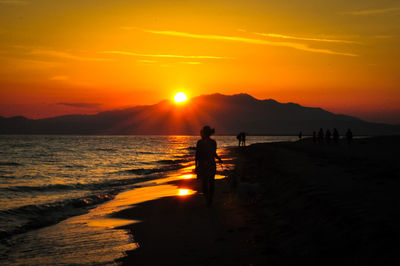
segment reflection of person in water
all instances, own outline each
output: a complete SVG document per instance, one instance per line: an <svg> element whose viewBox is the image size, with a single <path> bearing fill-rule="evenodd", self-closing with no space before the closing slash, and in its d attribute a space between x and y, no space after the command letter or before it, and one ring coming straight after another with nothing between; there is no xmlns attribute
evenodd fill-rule
<svg viewBox="0 0 400 266"><path fill-rule="evenodd" d="M196 168L196 172L198 176L202 183L202 189L207 201L207 205L211 205L213 197L214 192L214 188L216 168L216 164L215 159L217 158L221 164L222 162L221 158L217 155L216 151L217 147L216 141L210 138L211 135L215 133L215 130L210 128L209 126L204 126L200 133L202 138L197 142L196 151L195 162Z"/></svg>

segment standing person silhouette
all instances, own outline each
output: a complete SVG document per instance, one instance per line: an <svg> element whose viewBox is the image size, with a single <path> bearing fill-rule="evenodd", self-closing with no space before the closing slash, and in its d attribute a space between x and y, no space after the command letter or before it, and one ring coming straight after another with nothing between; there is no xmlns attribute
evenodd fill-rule
<svg viewBox="0 0 400 266"><path fill-rule="evenodd" d="M328 128L325 134L326 143L330 144L331 138L331 133L329 129Z"/></svg>
<svg viewBox="0 0 400 266"><path fill-rule="evenodd" d="M238 145L240 148L242 140L242 136L240 132L236 137L238 141Z"/></svg>
<svg viewBox="0 0 400 266"><path fill-rule="evenodd" d="M339 142L339 133L337 129L335 128L334 127L333 134L333 139L336 144Z"/></svg>
<svg viewBox="0 0 400 266"><path fill-rule="evenodd" d="M321 127L318 133L318 141L321 143L323 143L324 137L324 132L322 128Z"/></svg>
<svg viewBox="0 0 400 266"><path fill-rule="evenodd" d="M242 139L242 145L243 147L246 146L246 133L244 132L241 133Z"/></svg>
<svg viewBox="0 0 400 266"><path fill-rule="evenodd" d="M221 164L222 162L221 158L216 154L217 145L216 141L210 138L211 135L215 133L215 129L213 129L208 126L204 126L200 132L201 138L197 143L196 148L195 162L196 172L198 176L202 183L202 189L204 194L206 198L207 205L210 206L212 202L213 198L215 182L216 164L215 159L217 158Z"/></svg>
<svg viewBox="0 0 400 266"><path fill-rule="evenodd" d="M346 136L349 147L350 146L352 142L353 137L353 133L352 133L351 129L348 129L346 133Z"/></svg>

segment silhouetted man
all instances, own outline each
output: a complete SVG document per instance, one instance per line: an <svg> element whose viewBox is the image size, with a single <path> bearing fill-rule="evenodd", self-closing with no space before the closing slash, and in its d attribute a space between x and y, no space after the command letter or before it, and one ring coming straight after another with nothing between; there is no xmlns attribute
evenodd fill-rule
<svg viewBox="0 0 400 266"><path fill-rule="evenodd" d="M326 131L325 138L327 143L329 144L331 140L331 133L329 129Z"/></svg>
<svg viewBox="0 0 400 266"><path fill-rule="evenodd" d="M237 136L238 141L239 143L239 147L241 146L245 146L246 138L246 133L244 132L240 132Z"/></svg>
<svg viewBox="0 0 400 266"><path fill-rule="evenodd" d="M351 146L353 135L352 131L350 129L349 128L346 133L346 138L349 146L350 144Z"/></svg>
<svg viewBox="0 0 400 266"><path fill-rule="evenodd" d="M337 144L339 140L339 134L337 129L335 127L333 133L333 137L334 143L336 143Z"/></svg>
<svg viewBox="0 0 400 266"><path fill-rule="evenodd" d="M324 137L324 132L322 128L321 127L318 133L318 141L321 143L323 143Z"/></svg>

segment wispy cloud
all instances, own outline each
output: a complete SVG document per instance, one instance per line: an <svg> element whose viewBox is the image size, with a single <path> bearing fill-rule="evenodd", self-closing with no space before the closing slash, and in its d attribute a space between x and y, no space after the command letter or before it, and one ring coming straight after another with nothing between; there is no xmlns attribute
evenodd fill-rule
<svg viewBox="0 0 400 266"><path fill-rule="evenodd" d="M346 12L342 12L342 14L358 16L362 16L375 15L389 13L400 12L400 7L392 7L390 8L372 9L368 9L353 11Z"/></svg>
<svg viewBox="0 0 400 266"><path fill-rule="evenodd" d="M372 37L372 38L379 39L388 39L394 37L391 35L375 35L373 36Z"/></svg>
<svg viewBox="0 0 400 266"><path fill-rule="evenodd" d="M347 40L334 39L318 38L306 37L302 37L287 35L271 33L267 33L251 32L254 34L261 36L273 38L290 39L295 40L312 41L321 42L340 43L356 43L358 42Z"/></svg>
<svg viewBox="0 0 400 266"><path fill-rule="evenodd" d="M89 57L81 56L70 53L55 50L41 49L35 49L30 52L31 55L37 55L53 57L58 58L74 60L81 61L110 61L110 59L105 58Z"/></svg>
<svg viewBox="0 0 400 266"><path fill-rule="evenodd" d="M90 103L72 102L59 102L61 103L57 103L57 105L61 105L70 107L81 108L98 108L102 105L98 103Z"/></svg>
<svg viewBox="0 0 400 266"><path fill-rule="evenodd" d="M182 64L197 65L202 64L202 62L198 62L192 61L190 62L181 62Z"/></svg>
<svg viewBox="0 0 400 266"><path fill-rule="evenodd" d="M148 64L158 64L162 66L165 66L165 62L161 61L151 60L141 59L136 61L141 63ZM176 62L176 63L192 65L196 65L203 64L203 62L191 61L180 61Z"/></svg>
<svg viewBox="0 0 400 266"><path fill-rule="evenodd" d="M8 64L11 64L18 69L24 70L28 69L31 70L42 70L55 68L61 66L62 64L58 62L50 61L38 60L26 59L16 58L12 58L10 63Z"/></svg>
<svg viewBox="0 0 400 266"><path fill-rule="evenodd" d="M308 45L299 43L291 42L275 42L261 39L241 37L236 36L216 35L198 34L188 33L186 32L168 31L152 30L142 29L142 31L150 33L164 35L180 37L194 38L199 39L218 40L240 42L245 43L265 45L271 46L286 47L293 48L299 50L310 52L327 54L349 56L358 56L355 54L335 51L328 49L322 49L309 47Z"/></svg>
<svg viewBox="0 0 400 266"><path fill-rule="evenodd" d="M194 55L183 55L163 54L147 54L139 53L124 51L104 51L101 53L108 54L115 54L132 56L143 57L165 58L176 58L183 59L181 58L188 59L227 59L227 57L213 56L208 56L198 55L200 56Z"/></svg>
<svg viewBox="0 0 400 266"><path fill-rule="evenodd" d="M154 63L158 63L160 61L150 60L142 59L137 61L141 63L146 63L150 64Z"/></svg>
<svg viewBox="0 0 400 266"><path fill-rule="evenodd" d="M0 0L0 5L11 5L20 6L27 5L31 2L28 1L18 0Z"/></svg>

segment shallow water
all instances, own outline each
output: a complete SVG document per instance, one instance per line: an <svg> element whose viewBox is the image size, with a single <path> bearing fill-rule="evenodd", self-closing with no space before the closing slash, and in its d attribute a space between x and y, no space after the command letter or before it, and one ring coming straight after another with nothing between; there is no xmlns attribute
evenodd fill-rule
<svg viewBox="0 0 400 266"><path fill-rule="evenodd" d="M193 161L194 147L198 137L190 136L0 136L0 197L5 200L0 201L0 264L87 264L114 264L114 260L122 256L126 250L133 249L136 245L128 233L115 227L128 223L135 222L108 218L107 215L137 203L161 197L176 195L184 196L194 192L166 184L168 181L193 178ZM224 148L237 145L235 137L229 136L216 136L220 148L218 152L224 154ZM295 137L248 137L248 143L295 140Z"/></svg>

